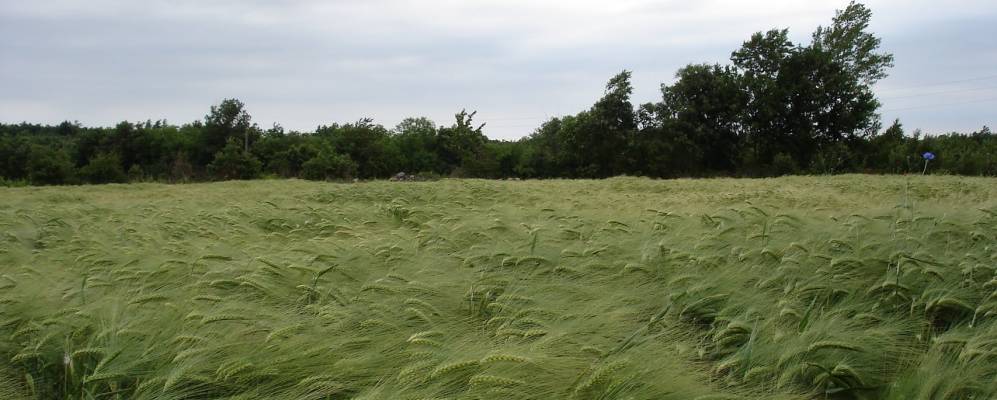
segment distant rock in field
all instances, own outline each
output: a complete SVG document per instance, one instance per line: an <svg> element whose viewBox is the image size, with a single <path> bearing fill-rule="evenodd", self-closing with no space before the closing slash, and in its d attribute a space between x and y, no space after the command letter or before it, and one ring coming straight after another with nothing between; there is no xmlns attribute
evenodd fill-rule
<svg viewBox="0 0 997 400"><path fill-rule="evenodd" d="M388 180L393 181L402 181L407 180L407 176L406 173L402 172L398 172Z"/></svg>

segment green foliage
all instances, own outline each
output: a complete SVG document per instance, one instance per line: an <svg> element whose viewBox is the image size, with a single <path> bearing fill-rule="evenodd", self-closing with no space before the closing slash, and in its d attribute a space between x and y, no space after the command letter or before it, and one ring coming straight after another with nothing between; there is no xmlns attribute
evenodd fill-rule
<svg viewBox="0 0 997 400"><path fill-rule="evenodd" d="M27 166L30 153L30 148L29 141L24 137L20 135L0 134L0 176L8 180L26 180L28 176ZM0 123L0 128L7 128L7 127ZM12 131L15 129L3 129Z"/></svg>
<svg viewBox="0 0 997 400"><path fill-rule="evenodd" d="M260 175L261 167L260 161L253 155L244 151L243 147L237 139L232 138L225 147L216 154L213 160L207 167L209 174L220 180L245 179L252 179L256 178Z"/></svg>
<svg viewBox="0 0 997 400"><path fill-rule="evenodd" d="M129 169L127 173L127 177L128 181L133 182L142 182L145 178L145 174L142 168L139 164L133 164Z"/></svg>
<svg viewBox="0 0 997 400"><path fill-rule="evenodd" d="M0 176L0 187L19 187L28 186L29 182L22 180L16 180L8 179Z"/></svg>
<svg viewBox="0 0 997 400"><path fill-rule="evenodd" d="M189 161L186 152L178 152L178 153L171 163L169 173L169 182L186 182L193 178L194 173L194 169Z"/></svg>
<svg viewBox="0 0 997 400"><path fill-rule="evenodd" d="M403 171L434 171L441 174L446 166L442 165L439 157L437 139L437 128L434 122L426 118L420 118L407 118L401 122L394 128L392 141L395 145L400 155L399 169Z"/></svg>
<svg viewBox="0 0 997 400"><path fill-rule="evenodd" d="M773 171L777 176L790 175L797 173L799 169L792 157L790 155L783 153L779 153L774 157L772 165Z"/></svg>
<svg viewBox="0 0 997 400"><path fill-rule="evenodd" d="M631 71L623 71L610 79L606 86L604 96L600 99L588 110L573 116L564 117L560 122L556 136L563 146L562 167L570 172L570 176L585 177L606 177L624 173L631 167L629 146L636 131L636 115L629 99L633 89L630 81Z"/></svg>
<svg viewBox="0 0 997 400"><path fill-rule="evenodd" d="M690 65L677 72L677 82L670 86L662 86L663 102L659 105L648 105L649 109L656 111L652 118L660 119L663 129L654 132L658 141L673 142L673 138L659 137L667 132L683 132L697 149L710 149L697 157L702 163L693 169L731 173L735 171L742 138L744 134L740 122L741 114L745 109L749 96L741 85L741 78L733 68L716 65Z"/></svg>
<svg viewBox="0 0 997 400"><path fill-rule="evenodd" d="M880 49L881 41L869 29L873 13L863 4L852 2L836 13L829 26L816 28L808 43L794 43L784 28L755 33L730 55L730 65L692 64L678 70L673 83L661 86L661 101L634 106L630 72L625 70L608 79L603 96L582 112L548 119L527 137L510 143L486 138L483 124L474 123L476 112L460 111L450 126L438 126L427 118L407 118L390 130L368 118L351 123L321 125L311 132L286 131L279 123L264 131L255 124L244 103L228 98L213 106L203 119L176 126L165 121L123 122L108 128L89 128L68 120L53 127L34 124L0 124L0 177L9 182L30 182L37 185L122 180L116 169L108 168L90 178L92 168L111 166L103 155L116 154L128 180L183 182L217 179L250 179L258 176L319 179L385 179L398 173L429 172L440 176L490 178L601 178L630 175L664 178L726 176L759 177L800 173L831 174L854 172L903 174L923 171L922 152L931 151L937 155L929 170L934 173L997 176L997 137L986 126L978 132L905 135L899 120L880 134L879 104L871 87L893 67L893 55ZM75 168L87 169L77 181Z"/></svg>
<svg viewBox="0 0 997 400"><path fill-rule="evenodd" d="M210 112L205 116L203 128L199 132L196 149L195 160L205 164L211 161L216 154L232 143L237 141L247 153L251 143L256 141L260 135L258 127L251 122L251 117L242 102L236 99L226 99L216 106L212 106Z"/></svg>
<svg viewBox="0 0 997 400"><path fill-rule="evenodd" d="M75 177L75 169L67 153L61 149L39 145L31 145L29 153L27 167L27 177L29 181L36 185L43 184L47 185L71 183Z"/></svg>
<svg viewBox="0 0 997 400"><path fill-rule="evenodd" d="M467 113L465 109L455 115L455 123L449 127L440 127L437 133L436 144L439 150L439 158L445 169L451 171L471 162L476 162L478 157L482 155L486 138L482 132L484 124L474 127L472 122L476 112ZM456 175L464 175L459 173Z"/></svg>
<svg viewBox="0 0 997 400"><path fill-rule="evenodd" d="M870 85L881 79L886 77L885 70L893 66L893 55L884 53L877 53L881 40L867 31L873 13L863 4L851 1L845 9L837 12L830 27L818 27L814 33L812 47L825 54L834 62L842 67L849 76L853 77L863 84Z"/></svg>
<svg viewBox="0 0 997 400"><path fill-rule="evenodd" d="M872 13L862 5L853 2L844 11L839 11L830 28L818 27L809 46L796 45L788 40L788 30L773 30L755 35L730 57L743 76L743 85L750 98L740 118L727 118L726 121L737 122L744 127L744 151L751 151L749 159L761 166L770 164L778 153L791 155L796 164L827 163L828 155L822 153L822 149L864 137L878 128L878 116L875 112L879 105L872 92L871 85L886 75L886 70L892 66L892 55L878 53L879 39L866 31Z"/></svg>
<svg viewBox="0 0 997 400"><path fill-rule="evenodd" d="M311 180L343 180L353 178L357 171L357 165L347 156L335 153L329 150L323 150L315 156L302 164L302 177Z"/></svg>
<svg viewBox="0 0 997 400"><path fill-rule="evenodd" d="M356 174L362 178L388 177L396 171L397 150L389 144L389 133L383 126L375 124L369 117L351 124L325 126L321 126L315 131L317 136L327 138L336 152L345 155L355 162L357 166Z"/></svg>
<svg viewBox="0 0 997 400"><path fill-rule="evenodd" d="M114 153L100 154L90 159L88 164L79 169L79 174L82 180L89 183L99 184L112 183L122 183L127 182L129 178L122 168L120 159L118 155Z"/></svg>

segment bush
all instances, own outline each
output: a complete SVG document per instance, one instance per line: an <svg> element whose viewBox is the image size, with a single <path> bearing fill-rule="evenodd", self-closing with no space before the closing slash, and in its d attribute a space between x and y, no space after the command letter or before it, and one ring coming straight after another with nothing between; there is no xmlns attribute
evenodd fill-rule
<svg viewBox="0 0 997 400"><path fill-rule="evenodd" d="M41 145L35 145L31 147L28 160L28 180L34 185L57 184L64 184L71 183L75 170L68 154L64 151Z"/></svg>
<svg viewBox="0 0 997 400"><path fill-rule="evenodd" d="M28 186L28 182L23 180L18 180L8 179L0 176L0 187L21 187Z"/></svg>
<svg viewBox="0 0 997 400"><path fill-rule="evenodd" d="M208 166L208 172L216 178L221 180L244 179L253 179L258 177L261 171L261 162L253 155L245 152L242 145L236 140L230 139L224 148L216 154L214 159Z"/></svg>
<svg viewBox="0 0 997 400"><path fill-rule="evenodd" d="M312 180L321 180L350 179L356 174L357 166L349 157L326 150L322 150L319 154L305 162L302 166L302 175L305 179Z"/></svg>
<svg viewBox="0 0 997 400"><path fill-rule="evenodd" d="M169 175L171 182L188 182L193 176L193 166L190 162L188 156L183 152L179 152L171 163Z"/></svg>
<svg viewBox="0 0 997 400"><path fill-rule="evenodd" d="M86 182L97 184L114 183L126 183L128 179L121 165L120 159L118 155L113 153L106 153L95 156L91 159L87 165L80 169L80 176Z"/></svg>
<svg viewBox="0 0 997 400"><path fill-rule="evenodd" d="M141 166L137 164L133 164L129 169L127 173L129 181L134 182L140 182L144 180L145 176L144 170Z"/></svg>
<svg viewBox="0 0 997 400"><path fill-rule="evenodd" d="M779 153L774 156L772 166L773 172L778 176L788 175L797 173L798 168L794 159L789 154L783 153Z"/></svg>
<svg viewBox="0 0 997 400"><path fill-rule="evenodd" d="M838 142L826 146L817 151L811 163L810 170L812 174L833 174L848 170L846 160L848 159L849 151L844 143Z"/></svg>

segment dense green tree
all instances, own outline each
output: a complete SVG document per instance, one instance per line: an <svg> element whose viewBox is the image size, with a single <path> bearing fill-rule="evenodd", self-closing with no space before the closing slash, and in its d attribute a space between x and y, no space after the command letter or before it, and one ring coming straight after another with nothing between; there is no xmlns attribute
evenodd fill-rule
<svg viewBox="0 0 997 400"><path fill-rule="evenodd" d="M491 178L516 177L523 177L520 170L516 167L522 164L525 153L525 147L519 143L507 141L490 141L485 144L485 152L494 162L490 164L491 170L486 172L484 176Z"/></svg>
<svg viewBox="0 0 997 400"><path fill-rule="evenodd" d="M194 168L186 152L180 151L173 157L169 167L168 178L170 182L189 182L194 176Z"/></svg>
<svg viewBox="0 0 997 400"><path fill-rule="evenodd" d="M675 127L680 123L670 113L663 110L663 103L649 103L641 106L638 112L638 120L641 128L634 143L634 150L635 167L632 173L638 175L657 177L672 177L691 176L707 174L702 168L704 156L702 148L689 136L691 130Z"/></svg>
<svg viewBox="0 0 997 400"><path fill-rule="evenodd" d="M357 176L363 178L388 177L397 170L397 149L390 143L388 130L382 126L374 123L367 117L354 123L340 125L320 126L316 131L316 135L328 139L336 152L347 156L357 164Z"/></svg>
<svg viewBox="0 0 997 400"><path fill-rule="evenodd" d="M282 130L278 131L268 130L261 139L251 148L251 152L261 161L265 173L286 177L292 177L298 175L302 163L317 154L317 149L305 152L301 149L309 147L306 142L308 138L300 135L287 135Z"/></svg>
<svg viewBox="0 0 997 400"><path fill-rule="evenodd" d="M96 184L115 183L123 183L128 181L128 177L122 167L120 157L115 153L102 153L90 159L87 165L79 169L79 176L83 181Z"/></svg>
<svg viewBox="0 0 997 400"><path fill-rule="evenodd" d="M83 129L80 123L77 121L69 122L71 121L63 121L56 127L56 131L57 135L65 137L73 137L78 135Z"/></svg>
<svg viewBox="0 0 997 400"><path fill-rule="evenodd" d="M329 149L323 149L314 157L305 162L302 166L302 177L311 180L343 180L352 178L357 172L357 164L347 156L336 153Z"/></svg>
<svg viewBox="0 0 997 400"><path fill-rule="evenodd" d="M623 71L609 80L605 93L589 110L572 117L564 117L559 135L563 138L568 155L565 160L568 168L574 169L579 177L604 177L625 173L630 165L630 153L628 147L636 133L636 115L630 99L633 89L630 81L631 71Z"/></svg>
<svg viewBox="0 0 997 400"><path fill-rule="evenodd" d="M716 65L690 65L679 70L676 76L677 80L672 86L662 86L663 101L656 111L656 117L660 119L663 129L650 130L645 136L665 134L671 136L670 140L660 139L656 145L661 146L663 141L672 142L671 148L678 150L675 146L682 142L679 138L687 138L699 149L710 149L706 153L699 154L700 170L709 172L734 173L743 135L741 119L746 110L748 97L742 86L742 79L733 68Z"/></svg>
<svg viewBox="0 0 997 400"><path fill-rule="evenodd" d="M317 145L307 142L296 144L289 147L286 151L279 153L277 159L271 162L270 167L279 167L285 176L299 176L303 170L305 162L319 155L321 147ZM354 171L351 175L356 173Z"/></svg>
<svg viewBox="0 0 997 400"><path fill-rule="evenodd" d="M134 124L126 121L122 121L114 127L112 142L117 154L121 155L121 161L127 169L135 164L139 164L138 160L144 159L148 159L147 155L143 154L147 148L151 148L143 142L142 137L144 132Z"/></svg>
<svg viewBox="0 0 997 400"><path fill-rule="evenodd" d="M906 140L903 127L898 118L892 123L890 127L880 134L874 135L860 151L863 157L863 167L868 171L879 171L891 173L900 173L907 172L906 165L906 157L913 150L904 145Z"/></svg>
<svg viewBox="0 0 997 400"><path fill-rule="evenodd" d="M237 138L231 137L224 148L215 154L213 161L207 167L209 174L215 178L221 180L250 179L257 178L261 171L261 162L253 155L244 151L242 144Z"/></svg>
<svg viewBox="0 0 997 400"><path fill-rule="evenodd" d="M880 40L866 30L872 14L864 5L853 2L836 15L830 27L819 27L813 35L812 43L806 47L793 44L788 38L788 30L775 30L756 34L730 57L741 74L749 101L742 119L747 134L744 159L750 165L768 165L778 153L790 155L800 164L809 165L818 156L825 162L849 153L841 151L842 146L851 146L854 141L865 137L878 130L878 116L875 111L879 106L870 86L886 75L886 70L893 65L893 55L877 52Z"/></svg>
<svg viewBox="0 0 997 400"><path fill-rule="evenodd" d="M794 52L795 45L788 39L788 30L771 30L765 33L756 33L736 51L731 56L734 65L742 75L742 81L749 101L740 119L745 133L742 160L744 167L757 169L759 165L768 164L775 154L783 151L793 134L789 129L786 115L789 93L779 81L780 71Z"/></svg>
<svg viewBox="0 0 997 400"><path fill-rule="evenodd" d="M398 164L399 169L410 173L427 172L445 173L445 167L441 162L438 152L437 129L434 122L424 117L417 118L406 118L393 129L393 141L401 157Z"/></svg>
<svg viewBox="0 0 997 400"><path fill-rule="evenodd" d="M797 81L806 81L810 77L808 92L816 94L810 103L811 113L802 118L800 124L808 124L813 127L818 148L844 141L847 146L854 147L856 141L874 134L879 128L879 116L876 112L880 105L873 94L872 85L887 75L887 70L893 66L893 54L879 52L880 40L867 30L872 16L871 10L859 3L853 1L843 10L838 11L830 27L820 27L814 32L811 45L800 52L810 70L798 76ZM794 69L806 71L805 66ZM799 100L795 105L802 108Z"/></svg>
<svg viewBox="0 0 997 400"><path fill-rule="evenodd" d="M894 56L888 53L877 53L881 40L867 31L873 13L863 4L851 1L845 9L837 11L831 26L827 27L818 27L814 33L811 47L825 55L842 68L846 74L864 85L870 85L887 76L886 70L893 66Z"/></svg>
<svg viewBox="0 0 997 400"><path fill-rule="evenodd" d="M252 123L250 115L242 102L236 99L225 99L219 104L211 107L210 112L205 116L203 125L195 149L195 158L197 162L206 164L211 161L215 154L234 140L244 152L248 153L250 145L256 141L260 135L259 129Z"/></svg>
<svg viewBox="0 0 997 400"><path fill-rule="evenodd" d="M487 139L482 132L484 124L474 127L473 119L477 112L467 113L465 109L455 115L455 123L449 127L440 127L437 134L438 155L444 167L437 172L443 172L457 170L457 175L465 175L459 168L466 163L476 162L476 158L482 154L485 143Z"/></svg>
<svg viewBox="0 0 997 400"><path fill-rule="evenodd" d="M193 137L184 131L192 131L188 124L180 127L169 125L163 121L161 125L141 130L142 134L137 139L136 149L132 156L132 166L139 165L145 173L160 177L166 174L176 155L181 152L190 153L193 147Z"/></svg>
<svg viewBox="0 0 997 400"><path fill-rule="evenodd" d="M27 135L23 136L4 135L0 135L0 176L12 181L24 180L28 178L27 163L28 165L30 143Z"/></svg>
<svg viewBox="0 0 997 400"><path fill-rule="evenodd" d="M72 183L75 177L75 168L67 152L61 149L55 147L39 145L32 145L29 152L27 167L28 180L33 184L41 184L48 185Z"/></svg>
<svg viewBox="0 0 997 400"><path fill-rule="evenodd" d="M525 148L521 163L518 167L518 175L533 178L541 178L563 176L569 175L566 169L567 158L561 135L562 120L558 118L553 118L546 121L529 136L518 143Z"/></svg>

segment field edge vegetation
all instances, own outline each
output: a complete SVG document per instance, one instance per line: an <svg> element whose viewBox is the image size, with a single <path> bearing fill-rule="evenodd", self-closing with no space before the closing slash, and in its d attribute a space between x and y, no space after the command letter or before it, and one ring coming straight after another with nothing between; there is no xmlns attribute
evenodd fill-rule
<svg viewBox="0 0 997 400"><path fill-rule="evenodd" d="M308 132L286 131L280 124L262 128L253 122L245 104L234 98L213 105L203 119L179 125L164 121L123 121L112 127L85 127L70 120L54 126L26 123L0 125L0 185L38 185L152 181L175 182L290 177L318 180L386 179L401 171L422 177L531 178L601 178L623 175L663 178L726 176L759 177L795 174L882 173L925 173L997 176L997 137L986 125L976 132L907 132L899 119L884 127L873 85L886 76L894 61L892 54L880 48L880 38L868 30L873 12L862 3L852 2L834 16L829 25L815 28L809 43L792 43L785 28L755 33L730 55L730 64L690 64L676 72L674 83L661 85L660 101L634 105L630 71L623 71L607 80L604 94L586 110L545 120L528 136L516 141L488 140L483 123L475 122L476 112L459 111L451 124L440 125L424 117L407 118L391 129L366 118L346 123L323 124ZM921 155L932 152L936 156L927 165Z"/></svg>

